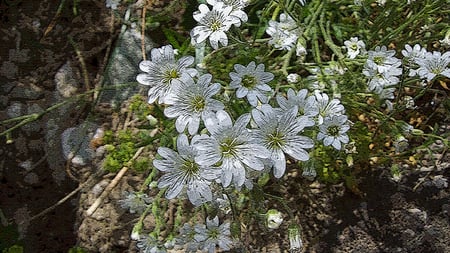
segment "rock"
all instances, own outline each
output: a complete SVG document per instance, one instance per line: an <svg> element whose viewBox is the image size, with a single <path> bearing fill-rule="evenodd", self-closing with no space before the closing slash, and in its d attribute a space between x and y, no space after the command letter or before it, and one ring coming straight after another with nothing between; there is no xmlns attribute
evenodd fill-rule
<svg viewBox="0 0 450 253"><path fill-rule="evenodd" d="M94 154L94 150L90 146L90 141L92 137L93 133L97 127L94 123L86 122L78 126L66 129L61 136L61 141L63 154L66 160L70 160L73 165L78 166L83 166L89 163L93 158Z"/></svg>
<svg viewBox="0 0 450 253"><path fill-rule="evenodd" d="M1 110L5 109L7 105L9 100L7 96L5 96L1 95L0 98L0 110Z"/></svg>
<svg viewBox="0 0 450 253"><path fill-rule="evenodd" d="M14 99L21 99L34 100L38 99L44 95L43 90L40 88L34 85L27 85L20 83L18 83L10 93L10 97Z"/></svg>
<svg viewBox="0 0 450 253"><path fill-rule="evenodd" d="M139 64L142 60L141 39L141 34L134 23L124 31L120 35L117 46L114 50L112 55L108 63L105 73L105 77L103 81L103 87L108 89L103 91L100 95L100 102L109 102L116 106L120 106L121 103L128 98L137 93L142 86L137 83L136 77L139 72ZM145 38L146 51L149 52L154 47L154 43L147 37ZM116 85L126 85L122 87L113 87Z"/></svg>
<svg viewBox="0 0 450 253"><path fill-rule="evenodd" d="M24 114L24 105L21 103L17 102L13 102L6 110L7 115L11 118L13 118L21 116Z"/></svg>
<svg viewBox="0 0 450 253"><path fill-rule="evenodd" d="M62 97L67 98L71 97L77 93L79 87L80 73L73 68L70 61L68 61L60 68L59 68L56 74L54 79L56 84L56 88L58 92Z"/></svg>

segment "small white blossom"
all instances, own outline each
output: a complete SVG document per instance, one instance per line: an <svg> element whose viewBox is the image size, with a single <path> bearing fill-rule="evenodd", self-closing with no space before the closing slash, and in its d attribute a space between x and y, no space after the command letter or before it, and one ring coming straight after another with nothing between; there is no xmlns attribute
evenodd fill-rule
<svg viewBox="0 0 450 253"><path fill-rule="evenodd" d="M194 147L190 145L187 136L182 134L177 137L177 146L178 152L165 147L158 147L158 154L164 159L154 159L153 164L156 168L164 173L158 181L158 188L168 188L165 195L167 199L172 199L178 196L184 190L186 190L187 195L192 204L199 205L205 202L212 200L212 192L209 186L212 180L215 180L218 176L218 170L204 166L202 166L195 162L195 157L198 157L198 152ZM191 141L194 142L196 137Z"/></svg>
<svg viewBox="0 0 450 253"><path fill-rule="evenodd" d="M146 73L138 74L136 78L139 83L150 86L151 87L148 92L148 102L151 103L158 99L158 103L163 103L166 96L172 92L172 82L175 80L181 80L184 73L190 76L194 76L198 73L194 68L187 68L194 63L194 57L190 56L181 57L178 61L175 60L174 51L171 45L167 45L160 48L155 48L151 50L151 60L140 61L139 68Z"/></svg>
<svg viewBox="0 0 450 253"><path fill-rule="evenodd" d="M194 253L198 251L200 247L200 244L194 238L196 233L194 229L194 227L187 223L186 223L180 228L179 232L179 236L175 239L175 244L178 245L183 245L185 248L187 253Z"/></svg>
<svg viewBox="0 0 450 253"><path fill-rule="evenodd" d="M417 62L418 59L424 59L426 55L427 52L425 48L422 48L419 44L415 44L412 48L409 44L405 44L405 50L404 48L401 52L403 56L404 56L408 63L413 63Z"/></svg>
<svg viewBox="0 0 450 253"><path fill-rule="evenodd" d="M387 0L376 0L377 4L380 6L384 6L386 4Z"/></svg>
<svg viewBox="0 0 450 253"><path fill-rule="evenodd" d="M401 153L407 149L409 145L408 142L408 140L402 135L397 135L394 140L393 143L393 145L395 149L395 153Z"/></svg>
<svg viewBox="0 0 450 253"><path fill-rule="evenodd" d="M115 10L117 9L120 2L120 0L106 0L106 7L108 8L112 8L110 9Z"/></svg>
<svg viewBox="0 0 450 253"><path fill-rule="evenodd" d="M181 134L187 126L188 132L192 135L197 133L201 120L205 121L206 117L212 112L218 111L224 108L223 102L211 98L220 91L221 87L219 83L210 84L212 77L210 74L204 74L198 78L196 83L190 76L186 76L183 81L174 81L176 85L174 92L167 96L165 102L169 105L164 111L165 115L170 118L177 118L175 124L177 131Z"/></svg>
<svg viewBox="0 0 450 253"><path fill-rule="evenodd" d="M196 241L198 241L203 252L213 253L217 252L216 250L216 246L223 250L229 250L232 245L231 235L230 228L230 223L224 223L219 226L219 219L216 215L211 221L208 217L206 220L206 225L195 225L195 231L196 233L194 237Z"/></svg>
<svg viewBox="0 0 450 253"><path fill-rule="evenodd" d="M351 37L350 40L345 41L344 44L346 46L347 50L347 55L350 59L354 59L355 57L361 53L365 52L365 43L362 41L357 38L359 37Z"/></svg>
<svg viewBox="0 0 450 253"><path fill-rule="evenodd" d="M274 79L274 75L269 72L264 72L264 64L259 64L257 67L254 61L252 61L246 67L242 65L238 64L233 65L236 72L231 72L229 75L232 80L230 84L230 88L237 89L236 94L236 98L241 98L246 97L249 103L254 107L258 105L258 100L262 103L267 103L270 95L274 92L272 89L267 83Z"/></svg>
<svg viewBox="0 0 450 253"><path fill-rule="evenodd" d="M299 37L300 30L297 25L294 19L287 14L283 12L280 16L280 21L278 22L273 20L269 21L269 25L267 29L266 28L266 33L272 37L269 44L274 46L276 49L283 50L289 50L293 48L296 44L297 40Z"/></svg>
<svg viewBox="0 0 450 253"><path fill-rule="evenodd" d="M288 229L288 236L290 244L290 247L289 252L293 252L291 253L297 252L301 252L303 245L300 235L300 230L297 225L290 225Z"/></svg>
<svg viewBox="0 0 450 253"><path fill-rule="evenodd" d="M216 50L219 46L219 43L224 46L228 46L228 38L225 32L227 32L233 24L237 24L241 22L238 17L231 15L232 10L234 9L230 6L226 6L223 2L217 2L211 11L208 6L204 4L200 4L198 11L194 12L193 17L199 24L191 30L190 34L193 41L197 44L199 44L206 40L209 36L209 41L212 47Z"/></svg>
<svg viewBox="0 0 450 253"><path fill-rule="evenodd" d="M305 116L311 119L319 114L319 107L316 99L314 95L308 95L308 90L306 89L299 90L297 93L291 88L287 92L287 98L281 95L277 95L276 100L281 109L287 111L291 109L296 106L298 109L298 116Z"/></svg>
<svg viewBox="0 0 450 253"><path fill-rule="evenodd" d="M215 117L211 117L205 121L205 125L211 136L203 135L198 138L195 143L196 147L200 152L200 155L196 157L196 161L200 164L207 166L213 165L220 161L221 177L221 182L224 187L228 187L232 181L237 188L242 186L246 179L246 170L249 169L260 171L264 169L263 159L267 159L270 155L268 150L264 147L257 144L250 132L246 127L250 120L250 114L244 114L239 117L233 125L230 115L224 111L220 111L216 113Z"/></svg>
<svg viewBox="0 0 450 253"><path fill-rule="evenodd" d="M394 56L396 51L392 50L387 50L386 46L377 46L374 51L370 50L369 52L368 50L368 55L367 64L371 64L377 67L378 72L383 73L389 71L391 71L393 66L396 66L400 60Z"/></svg>
<svg viewBox="0 0 450 253"><path fill-rule="evenodd" d="M167 252L163 246L158 244L160 243L158 241L154 236L150 235L145 235L138 238L136 246L144 253L165 253Z"/></svg>
<svg viewBox="0 0 450 253"><path fill-rule="evenodd" d="M318 119L318 123L319 125L323 124L325 116L326 117L336 115L341 115L345 113L345 109L343 105L340 102L340 100L335 98L330 100L327 94L316 90L314 94L316 98L318 104L319 110Z"/></svg>
<svg viewBox="0 0 450 253"><path fill-rule="evenodd" d="M439 40L439 42L441 45L442 46L448 48L450 47L450 28L446 33L446 34L442 40Z"/></svg>
<svg viewBox="0 0 450 253"><path fill-rule="evenodd" d="M323 140L324 146L328 146L332 145L335 149L340 150L342 146L341 143L345 144L349 142L349 138L346 133L350 128L347 122L348 119L346 115L332 115L334 116L329 116L325 118L323 124L319 126L319 132L317 136L317 140Z"/></svg>
<svg viewBox="0 0 450 253"><path fill-rule="evenodd" d="M147 206L149 205L152 200L147 194L138 192L125 192L125 199L122 199L118 201L122 208L129 209L130 213L142 213Z"/></svg>
<svg viewBox="0 0 450 253"><path fill-rule="evenodd" d="M438 75L442 75L450 78L450 68L446 67L450 64L450 51L448 51L443 54L439 52L436 51L432 52L427 52L424 59L418 59L417 62L418 66L417 73L422 79L426 79L428 82L435 78Z"/></svg>
<svg viewBox="0 0 450 253"><path fill-rule="evenodd" d="M232 7L232 11L231 11L230 15L233 16L237 17L237 19L233 19L234 23L232 24L238 27L241 25L241 22L247 22L248 18L248 17L244 10L243 10L245 6L246 8L247 2L244 0L207 0L207 3L213 6L221 2L225 5L223 6L228 6Z"/></svg>
<svg viewBox="0 0 450 253"><path fill-rule="evenodd" d="M270 158L272 162L274 177L279 178L283 176L286 168L286 160L285 153L298 160L305 161L309 159L309 154L305 149L313 148L314 144L313 142L309 137L298 135L307 126L314 123L306 116L297 117L298 110L297 106L285 112L280 112L280 110L276 110L267 104L263 104L257 109L252 109L252 116L258 128L254 129L255 139L258 142L269 150L271 154Z"/></svg>

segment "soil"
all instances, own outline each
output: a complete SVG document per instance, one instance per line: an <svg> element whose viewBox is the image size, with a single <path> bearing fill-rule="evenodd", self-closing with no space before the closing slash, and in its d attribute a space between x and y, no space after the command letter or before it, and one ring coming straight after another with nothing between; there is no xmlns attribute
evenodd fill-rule
<svg viewBox="0 0 450 253"><path fill-rule="evenodd" d="M117 202L125 192L141 186L144 176L129 170L92 215L85 214L117 174L101 172L101 154L91 163L76 167L65 161L59 140L62 130L78 125L93 115L101 115L111 105L99 104L93 105L89 97L80 103L42 114L38 120L12 131L8 138L0 137L0 216L1 220L0 239L0 251L17 244L24 246L24 252L66 252L74 246L81 246L88 252L136 252L136 242L130 239L131 230L138 217L127 212ZM446 183L450 176L450 152L440 143L432 143L433 154L427 156L415 166L400 164L403 174L399 180L391 177L390 168L365 168L356 173L356 187L351 189L343 184L327 184L302 178L298 168L293 168L279 181L270 181L264 189L269 193L286 199L295 221L301 225L301 236L305 252L450 252L450 189ZM0 0L0 121L13 117L43 111L61 100L55 78L59 69L68 62L74 67L76 95L97 86L120 30L120 18L127 10L118 8L119 17L114 17L103 1L80 0L74 1L62 1ZM234 252L286 252L290 249L286 224L282 224L278 229L268 230L256 222L243 233ZM443 120L440 124L440 133L445 134L450 131L450 122ZM113 118L104 116L96 118L97 124L112 124ZM264 204L271 208L283 209L277 201L269 201ZM148 229L154 222L149 218L144 223ZM0 125L0 133L13 125ZM59 201L72 192L72 196L55 205ZM158 42L157 32L152 39ZM134 15L141 15L136 7ZM56 128L48 122L57 122ZM176 208L176 203L172 203L170 208ZM55 135L49 135L54 129Z"/></svg>

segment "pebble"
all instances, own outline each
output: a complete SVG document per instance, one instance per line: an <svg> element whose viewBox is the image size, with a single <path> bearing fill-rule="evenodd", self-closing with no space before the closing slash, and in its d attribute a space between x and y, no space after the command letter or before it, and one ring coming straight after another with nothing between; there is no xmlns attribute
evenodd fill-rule
<svg viewBox="0 0 450 253"><path fill-rule="evenodd" d="M7 115L11 118L13 118L18 117L23 115L24 106L23 104L18 102L15 102L11 104L6 110Z"/></svg>
<svg viewBox="0 0 450 253"><path fill-rule="evenodd" d="M27 87L24 85L19 83L12 91L9 96L14 99L21 99L34 100L38 99L43 96L43 92L40 88L34 87L36 86Z"/></svg>
<svg viewBox="0 0 450 253"><path fill-rule="evenodd" d="M35 184L39 182L39 178L37 174L33 172L29 173L24 177L24 182L28 183L29 184Z"/></svg>

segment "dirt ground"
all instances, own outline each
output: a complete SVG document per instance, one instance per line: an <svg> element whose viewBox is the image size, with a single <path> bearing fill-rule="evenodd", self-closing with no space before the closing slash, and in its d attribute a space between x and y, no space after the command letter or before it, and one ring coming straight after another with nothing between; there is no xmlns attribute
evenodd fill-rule
<svg viewBox="0 0 450 253"><path fill-rule="evenodd" d="M85 213L116 174L99 172L101 157L83 166L73 166L65 161L59 139L64 130L77 125L104 109L91 103L91 98L87 97L47 113L47 108L73 95L92 89L100 82L108 58L120 31L120 17L114 17L102 1L79 0L75 1L62 1L0 0L0 121L33 113L41 114L38 120L14 130L6 137L0 137L0 216L1 220L0 239L0 251L17 243L24 246L24 252L66 252L77 244L90 252L136 252L135 242L130 239L132 226L138 217L130 214L120 207L117 201L122 198L122 192L142 185L143 176L129 170L94 213L90 216ZM280 182L270 181L265 190L276 196L288 196L287 202L297 223L301 225L301 233L305 252L450 252L450 189L446 181L450 178L450 152L438 141L430 147L433 153L424 156L417 166L400 165L403 172L401 179L393 179L389 168L365 168L357 173L357 190L351 190L341 184L326 184L302 178L298 168L291 168ZM241 241L232 252L287 252L289 248L286 223L276 230L268 230L255 223L241 237ZM75 91L66 97L56 83L55 77L62 66L69 62L72 67L76 81ZM439 128L442 134L450 133L450 121L442 121ZM99 117L94 120L100 125L110 123L111 117ZM60 204L54 205L72 191L73 195ZM0 132L5 131L12 124L0 125ZM269 207L278 208L276 201L266 203ZM144 222L151 228L152 219ZM119 9L122 16L126 9Z"/></svg>

